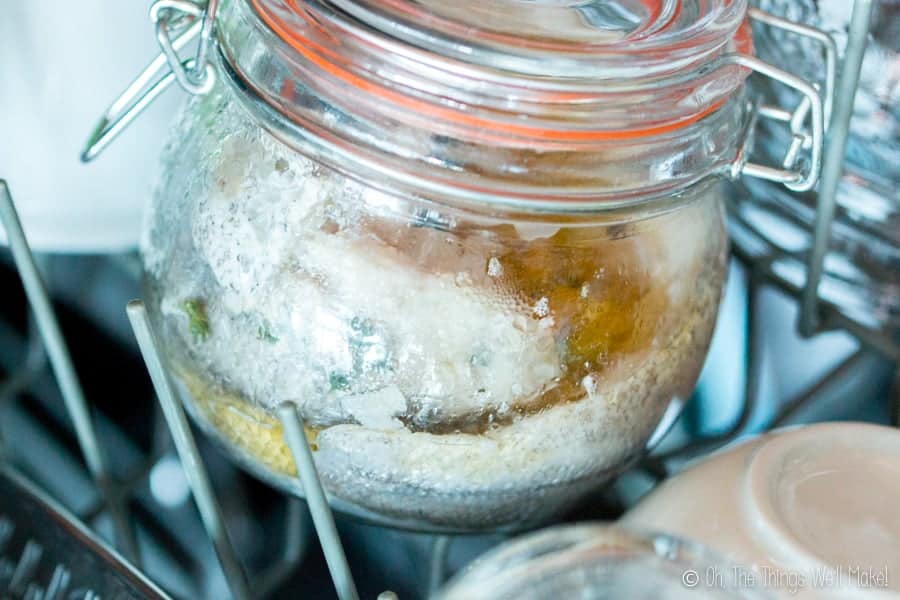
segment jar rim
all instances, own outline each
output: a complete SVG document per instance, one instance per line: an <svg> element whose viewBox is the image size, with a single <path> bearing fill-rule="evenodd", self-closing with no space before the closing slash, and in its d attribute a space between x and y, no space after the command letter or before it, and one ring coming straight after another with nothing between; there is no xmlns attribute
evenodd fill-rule
<svg viewBox="0 0 900 600"><path fill-rule="evenodd" d="M641 75L663 75L700 60L727 44L739 29L746 12L747 0L608 0L600 7L590 7L590 2L556 1L524 4L515 0L459 0L451 4L435 0L317 0L320 4L332 6L362 25L431 53L494 69L500 69L520 74L571 80L614 80ZM315 2L304 2L314 11Z"/></svg>
<svg viewBox="0 0 900 600"><path fill-rule="evenodd" d="M673 589L695 592L712 591L715 597L761 600L768 595L747 582L754 581L743 567L730 563L716 552L698 543L667 534L607 523L582 523L570 525L555 526L526 535L491 550L452 580L439 597L443 600L453 600L465 598L512 598L534 585L560 578L571 577L573 572L583 572L589 582L591 571L601 578L620 574L624 565L629 563L644 569L653 577L636 583L661 592L656 586L668 581ZM683 579L686 573L704 574L715 573L717 578L701 578L696 581ZM555 592L574 591L552 587ZM616 589L620 596L624 590ZM576 579L583 584L583 578Z"/></svg>
<svg viewBox="0 0 900 600"><path fill-rule="evenodd" d="M666 17L666 24L635 41L630 37L608 44L592 44L575 52L532 52L530 56L516 54L513 46L479 47L455 37L440 36L423 24L434 21L433 15L418 16L424 26L390 20L396 16L380 14L366 0L247 0L260 20L302 60L355 95L358 102L390 104L399 111L430 119L461 136L507 143L539 142L585 143L648 138L683 129L716 111L742 84L749 72L739 67L720 67L715 60L727 52L752 53L752 40L747 19L747 0L628 0L651 6ZM685 2L697 4L698 22L676 27ZM394 0L383 5L407 4L406 0Z"/></svg>
<svg viewBox="0 0 900 600"><path fill-rule="evenodd" d="M708 180L736 173L753 119L742 92L747 70L733 61L734 43L723 49L719 60L661 82L653 77L591 87L581 80L581 90L559 94L567 82L499 73L501 80L487 81L473 76L472 66L438 57L441 66L415 60L421 53L380 33L374 37L388 46L373 44L371 31L367 37L342 36L309 13L299 16L288 3L301 0L230 0L222 5L217 32L222 79L231 85L244 106L268 132L292 148L358 180L391 193L484 210L525 213L590 213L634 210L638 206L654 213L681 205L674 198ZM397 95L434 107L440 114L418 111L358 89L321 66L322 61ZM278 11L278 19L292 19L293 29L282 31L272 27L269 11ZM284 38L300 43L323 60L311 60Z"/></svg>

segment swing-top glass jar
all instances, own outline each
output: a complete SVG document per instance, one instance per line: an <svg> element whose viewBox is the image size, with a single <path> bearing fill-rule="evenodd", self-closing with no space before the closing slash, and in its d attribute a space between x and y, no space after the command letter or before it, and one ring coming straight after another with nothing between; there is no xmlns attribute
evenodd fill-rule
<svg viewBox="0 0 900 600"><path fill-rule="evenodd" d="M391 524L443 530L519 526L548 517L613 476L645 450L653 433L674 416L696 381L713 328L726 266L726 240L718 179L740 173L751 110L742 93L744 79L753 68L744 0L622 0L603 2L284 0L227 0L218 10L214 89L189 103L164 158L166 172L150 215L143 246L151 314L193 416L253 472L286 490L302 493L273 408L293 402L304 419L319 473L336 508ZM768 170L792 186L804 186L816 175ZM813 99L814 133L821 134L821 102L807 85Z"/></svg>

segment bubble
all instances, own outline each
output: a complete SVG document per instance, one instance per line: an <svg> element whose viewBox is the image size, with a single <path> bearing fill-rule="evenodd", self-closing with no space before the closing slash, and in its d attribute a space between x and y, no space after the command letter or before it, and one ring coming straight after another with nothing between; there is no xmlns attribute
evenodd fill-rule
<svg viewBox="0 0 900 600"><path fill-rule="evenodd" d="M455 277L455 282L457 286L468 286L472 285L472 277L466 272L458 272Z"/></svg>
<svg viewBox="0 0 900 600"><path fill-rule="evenodd" d="M596 375L594 374L588 374L583 378L581 383L584 390L585 390L589 397L594 397L598 392L600 384Z"/></svg>
<svg viewBox="0 0 900 600"><path fill-rule="evenodd" d="M487 274L491 277L497 278L503 275L503 267L499 260L495 257L489 258Z"/></svg>

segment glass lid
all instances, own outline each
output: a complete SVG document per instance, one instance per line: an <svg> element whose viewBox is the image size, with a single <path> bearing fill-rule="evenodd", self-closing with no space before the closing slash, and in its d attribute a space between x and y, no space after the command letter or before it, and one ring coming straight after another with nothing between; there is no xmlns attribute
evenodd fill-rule
<svg viewBox="0 0 900 600"><path fill-rule="evenodd" d="M577 199L582 210L665 198L707 178L733 172L750 120L742 85L750 70L728 57L751 52L746 0L619 0L602 3L563 1L486 0L439 3L435 0L235 0L224 3L217 33L226 78L246 92L245 104L278 138L340 170L351 163L354 177L390 182L392 194L401 186L412 195L458 202L515 204L518 208L558 210L558 202ZM567 28L547 15L577 17L585 22L578 28ZM500 14L518 15L503 22Z"/></svg>
<svg viewBox="0 0 900 600"><path fill-rule="evenodd" d="M746 14L747 0L455 0L325 0L329 4L374 29L419 48L468 62L532 75L599 79L622 76L622 69L640 67L644 76L649 68L664 74L707 58L727 46L734 38Z"/></svg>

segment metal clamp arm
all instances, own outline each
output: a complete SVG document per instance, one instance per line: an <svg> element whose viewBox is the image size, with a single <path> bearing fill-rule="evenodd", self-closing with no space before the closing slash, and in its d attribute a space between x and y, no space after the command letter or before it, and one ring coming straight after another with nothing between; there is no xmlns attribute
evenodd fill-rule
<svg viewBox="0 0 900 600"><path fill-rule="evenodd" d="M215 71L208 58L218 0L211 0L206 7L187 0L157 0L150 8L150 17L156 28L157 39L162 51L109 107L91 133L81 154L81 161L88 162L93 160L159 96L176 80L183 89L192 94L203 94L210 90L215 80ZM200 39L196 57L182 61L178 53L199 35Z"/></svg>
<svg viewBox="0 0 900 600"><path fill-rule="evenodd" d="M723 57L724 64L732 64L747 68L795 90L801 94L802 98L799 104L791 110L777 106L761 105L756 107L756 117L785 123L791 131L792 139L779 166L775 166L746 162L746 147L739 155L738 171L746 175L784 184L790 190L801 192L812 190L816 185L821 170L825 131L832 111L837 65L837 46L832 37L824 31L774 16L757 9L749 9L748 17L766 25L814 40L822 45L825 59L824 91L817 85L751 56L736 54ZM803 150L810 152L807 166L798 168ZM753 136L748 136L747 143Z"/></svg>

